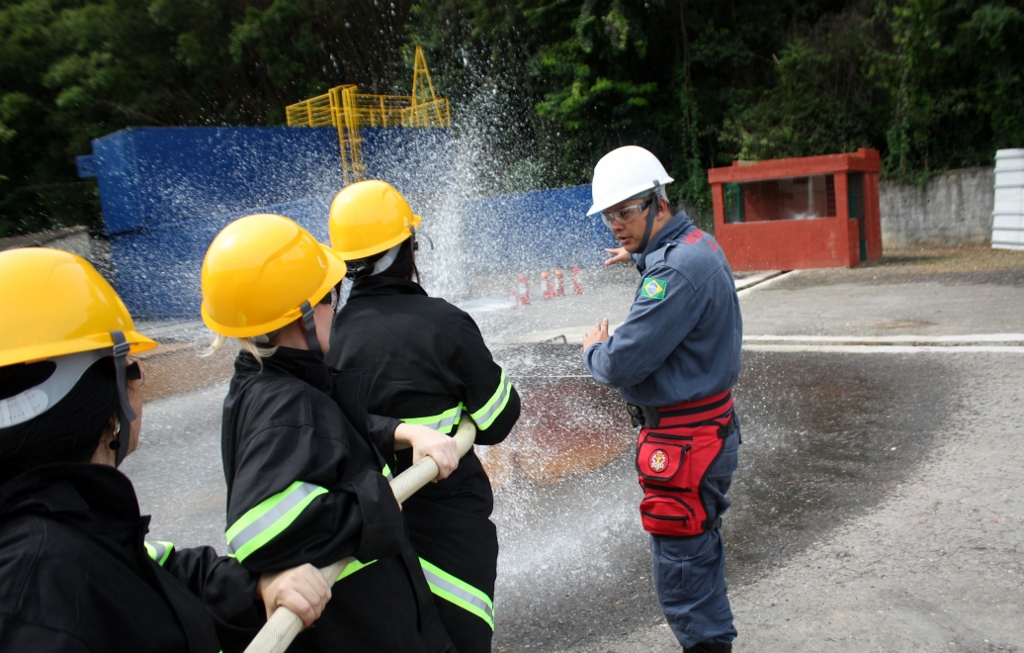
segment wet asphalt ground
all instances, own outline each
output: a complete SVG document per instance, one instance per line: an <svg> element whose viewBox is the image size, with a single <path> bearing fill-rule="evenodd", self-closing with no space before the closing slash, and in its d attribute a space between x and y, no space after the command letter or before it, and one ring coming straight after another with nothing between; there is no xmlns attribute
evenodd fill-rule
<svg viewBox="0 0 1024 653"><path fill-rule="evenodd" d="M745 438L723 530L728 548L727 576L738 628L736 651L1010 651L1024 648L1022 543L1024 539L1024 391L1024 254L1000 252L1001 264L981 252L979 265L938 263L913 256L855 270L804 271L775 277L741 293L746 336L743 374L735 392ZM658 610L650 575L648 546L635 507L640 498L630 453L632 436L614 392L594 386L580 403L578 428L611 440L622 453L596 468L571 449L561 449L550 463L559 471L540 480L514 476L497 489L495 517L501 543L494 651L633 652L679 651ZM219 459L219 410L225 387L221 385L149 402L144 410L143 445L123 466L136 484L144 511L153 512L152 536L185 546L206 543L222 546L224 489ZM499 360L524 396L539 397L590 382L580 360L580 336L589 324L606 315L615 323L624 318L636 283L635 271L619 268L585 272L583 293L510 311L504 299L467 301Z"/></svg>

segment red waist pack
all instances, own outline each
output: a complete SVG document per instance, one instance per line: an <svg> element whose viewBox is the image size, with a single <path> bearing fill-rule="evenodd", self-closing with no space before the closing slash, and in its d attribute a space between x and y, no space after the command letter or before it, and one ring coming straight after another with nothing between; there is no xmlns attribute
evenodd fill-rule
<svg viewBox="0 0 1024 653"><path fill-rule="evenodd" d="M645 491L640 506L643 529L655 535L683 537L695 536L717 527L719 521L710 522L699 491L700 484L709 467L722 449L731 414L724 425L717 421L700 425L649 429L643 428L638 436L636 461L640 485Z"/></svg>

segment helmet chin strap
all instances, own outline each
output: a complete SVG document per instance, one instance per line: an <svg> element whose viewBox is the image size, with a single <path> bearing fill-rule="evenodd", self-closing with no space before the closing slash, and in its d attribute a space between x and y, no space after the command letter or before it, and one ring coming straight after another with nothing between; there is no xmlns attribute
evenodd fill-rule
<svg viewBox="0 0 1024 653"><path fill-rule="evenodd" d="M119 423L120 427L115 433L111 446L116 451L115 458L115 467L119 466L127 455L130 444L131 423L138 417L129 402L127 393L126 358L130 350L130 346L121 330L110 331L114 343L113 354L119 403Z"/></svg>
<svg viewBox="0 0 1024 653"><path fill-rule="evenodd" d="M642 238L636 253L643 253L648 245L654 222L657 215L660 211L660 194L658 193L659 183L654 179L654 188L651 190L654 195L651 204L648 209L645 219L645 230Z"/></svg>
<svg viewBox="0 0 1024 653"><path fill-rule="evenodd" d="M419 244L417 234L417 230L415 226L409 225L412 243L411 242L413 261L413 272L416 284L421 284L419 271L415 263L415 255L419 248ZM433 243L428 239L431 245L431 249L433 249Z"/></svg>
<svg viewBox="0 0 1024 653"><path fill-rule="evenodd" d="M311 351L322 355L322 353L316 331L314 319L314 309L307 300L301 305L300 309L302 312L302 318L306 334L308 348Z"/></svg>

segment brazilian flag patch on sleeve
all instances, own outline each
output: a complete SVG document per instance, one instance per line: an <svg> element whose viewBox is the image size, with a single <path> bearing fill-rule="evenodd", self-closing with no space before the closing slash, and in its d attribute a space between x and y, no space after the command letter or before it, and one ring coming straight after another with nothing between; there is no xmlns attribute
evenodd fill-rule
<svg viewBox="0 0 1024 653"><path fill-rule="evenodd" d="M664 299L667 289L667 282L653 278L645 278L642 286L641 297L661 300Z"/></svg>

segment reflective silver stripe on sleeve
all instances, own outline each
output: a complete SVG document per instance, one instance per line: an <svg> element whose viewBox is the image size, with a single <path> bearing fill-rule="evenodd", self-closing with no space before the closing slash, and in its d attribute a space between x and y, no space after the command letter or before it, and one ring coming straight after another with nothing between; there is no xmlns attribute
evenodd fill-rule
<svg viewBox="0 0 1024 653"><path fill-rule="evenodd" d="M505 407L511 392L512 384L507 378L504 372L502 372L499 383L499 387L489 401L477 412L471 413L471 417L481 430L485 430L490 427L496 417Z"/></svg>
<svg viewBox="0 0 1024 653"><path fill-rule="evenodd" d="M151 541L144 541L144 546L149 557L163 567L173 548L172 542L161 541L149 542Z"/></svg>
<svg viewBox="0 0 1024 653"><path fill-rule="evenodd" d="M493 606L489 597L482 591L446 572L420 557L421 567L432 593L483 619L493 630Z"/></svg>
<svg viewBox="0 0 1024 653"><path fill-rule="evenodd" d="M288 489L265 500L245 514L227 531L228 549L241 561L251 553L288 527L316 496L327 493L327 489L311 483L296 481Z"/></svg>
<svg viewBox="0 0 1024 653"><path fill-rule="evenodd" d="M411 418L404 418L400 421L411 424L422 425L432 429L446 434L450 434L454 427L461 419L462 411L464 407L461 401L457 406L440 414L431 416Z"/></svg>

